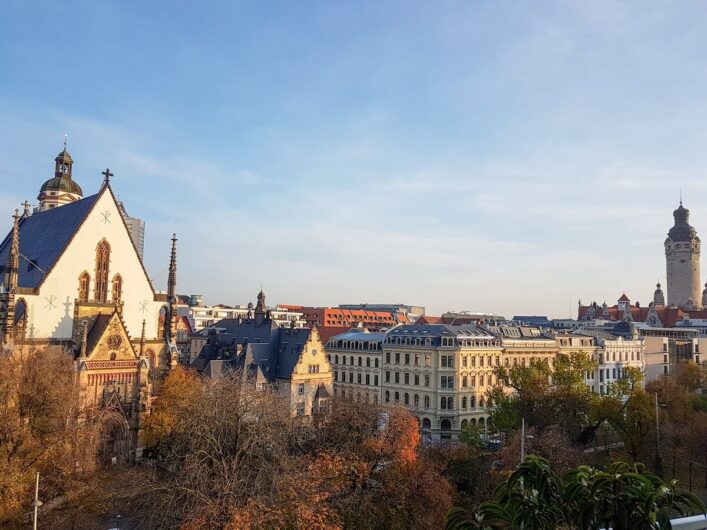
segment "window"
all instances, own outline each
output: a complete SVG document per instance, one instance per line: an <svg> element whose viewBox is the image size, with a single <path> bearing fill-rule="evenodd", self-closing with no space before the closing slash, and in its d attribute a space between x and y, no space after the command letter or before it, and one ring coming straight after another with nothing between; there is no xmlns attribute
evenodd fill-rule
<svg viewBox="0 0 707 530"><path fill-rule="evenodd" d="M338 364L339 362L339 360L338 355L335 355L335 364Z"/></svg>
<svg viewBox="0 0 707 530"><path fill-rule="evenodd" d="M374 386L378 386L379 382L379 378L377 374L375 374L374 377Z"/></svg>
<svg viewBox="0 0 707 530"><path fill-rule="evenodd" d="M441 367L444 368L454 368L454 356L443 355L442 357L441 355Z"/></svg>
<svg viewBox="0 0 707 530"><path fill-rule="evenodd" d="M122 278L120 274L116 274L113 278L112 282L112 286L113 302L116 303L120 301L122 296Z"/></svg>
<svg viewBox="0 0 707 530"><path fill-rule="evenodd" d="M80 275L79 280L79 292L78 299L80 302L84 302L88 301L90 281L90 276L87 271Z"/></svg>
<svg viewBox="0 0 707 530"><path fill-rule="evenodd" d="M404 384L409 385L410 374L408 373L404 373Z"/></svg>
<svg viewBox="0 0 707 530"><path fill-rule="evenodd" d="M400 353L396 352L395 355L395 364L400 364Z"/></svg>
<svg viewBox="0 0 707 530"><path fill-rule="evenodd" d="M453 398L451 397L449 397L447 401L447 407L450 411L451 410L454 408L453 403Z"/></svg>
<svg viewBox="0 0 707 530"><path fill-rule="evenodd" d="M417 394L414 395L414 400L413 402L415 407L419 407L419 395Z"/></svg>
<svg viewBox="0 0 707 530"><path fill-rule="evenodd" d="M471 359L471 365L472 367L476 367L476 356L472 356Z"/></svg>
<svg viewBox="0 0 707 530"><path fill-rule="evenodd" d="M453 389L454 387L454 377L452 376L441 376L440 381L440 387L443 389Z"/></svg>
<svg viewBox="0 0 707 530"><path fill-rule="evenodd" d="M470 408L472 408L472 409L476 407L476 400L475 396L471 396L470 399Z"/></svg>
<svg viewBox="0 0 707 530"><path fill-rule="evenodd" d="M410 401L409 399L409 395L410 394L406 393L404 395L404 401L405 405L409 405Z"/></svg>
<svg viewBox="0 0 707 530"><path fill-rule="evenodd" d="M471 387L476 387L476 376L472 375L471 378Z"/></svg>
<svg viewBox="0 0 707 530"><path fill-rule="evenodd" d="M480 377L480 387L483 387L485 383L485 377L486 376L482 375Z"/></svg>
<svg viewBox="0 0 707 530"><path fill-rule="evenodd" d="M394 401L395 403L399 403L399 392L395 392L394 395Z"/></svg>
<svg viewBox="0 0 707 530"><path fill-rule="evenodd" d="M362 358L360 355L358 358L358 366L362 366Z"/></svg>
<svg viewBox="0 0 707 530"><path fill-rule="evenodd" d="M420 355L419 354L415 354L414 361L414 366L419 366Z"/></svg>
<svg viewBox="0 0 707 530"><path fill-rule="evenodd" d="M304 402L298 402L296 412L297 416L301 417L304 416L304 410L305 406Z"/></svg>
<svg viewBox="0 0 707 530"><path fill-rule="evenodd" d="M362 375L363 374L359 373L357 375L357 383L360 384L362 383Z"/></svg>
<svg viewBox="0 0 707 530"><path fill-rule="evenodd" d="M371 366L371 361L370 357L367 357L366 360L366 366L369 367Z"/></svg>
<svg viewBox="0 0 707 530"><path fill-rule="evenodd" d="M346 361L346 356L344 356L346 355L342 356L342 362L343 360L342 364L345 366L347 364Z"/></svg>
<svg viewBox="0 0 707 530"><path fill-rule="evenodd" d="M366 374L365 379L365 383L366 385L370 385L370 374Z"/></svg>
<svg viewBox="0 0 707 530"><path fill-rule="evenodd" d="M374 361L375 361L374 365L377 369L379 366L379 361L377 357Z"/></svg>
<svg viewBox="0 0 707 530"><path fill-rule="evenodd" d="M400 376L399 378L400 373L399 372L395 372L394 375L394 379L396 384L399 384L400 380Z"/></svg>
<svg viewBox="0 0 707 530"><path fill-rule="evenodd" d="M391 361L391 357L390 352L386 352L386 363L390 363Z"/></svg>
<svg viewBox="0 0 707 530"><path fill-rule="evenodd" d="M303 383L299 383L298 386L298 395L303 395L304 393L305 386Z"/></svg>
<svg viewBox="0 0 707 530"><path fill-rule="evenodd" d="M404 357L404 363L405 365L409 365L410 363L410 354L408 353L406 353Z"/></svg>
<svg viewBox="0 0 707 530"><path fill-rule="evenodd" d="M388 383L390 382L390 371L386 371L385 374L385 382Z"/></svg>
<svg viewBox="0 0 707 530"><path fill-rule="evenodd" d="M429 354L425 354L424 363L425 363L424 366L426 367L430 367L432 366L431 361L431 355Z"/></svg>
<svg viewBox="0 0 707 530"><path fill-rule="evenodd" d="M110 255L110 246L104 238L97 246L96 255L96 275L95 298L97 302L105 303L107 299L108 278Z"/></svg>
<svg viewBox="0 0 707 530"><path fill-rule="evenodd" d="M462 378L462 386L463 388L467 388L468 384L468 376L464 375Z"/></svg>
<svg viewBox="0 0 707 530"><path fill-rule="evenodd" d="M429 396L424 396L424 406L425 408L429 408L430 404L430 400Z"/></svg>
<svg viewBox="0 0 707 530"><path fill-rule="evenodd" d="M354 357L352 356L350 356L350 365L353 366L354 366Z"/></svg>
<svg viewBox="0 0 707 530"><path fill-rule="evenodd" d="M446 410L447 406L447 401L446 397L441 397L440 404L440 408L444 410Z"/></svg>
<svg viewBox="0 0 707 530"><path fill-rule="evenodd" d="M430 385L430 376L429 374L425 374L424 376L424 380L425 384L424 385L425 387L429 387Z"/></svg>
<svg viewBox="0 0 707 530"><path fill-rule="evenodd" d="M419 386L419 374L414 374L414 384L415 386Z"/></svg>
<svg viewBox="0 0 707 530"><path fill-rule="evenodd" d="M336 370L334 370L334 381L338 381L338 371Z"/></svg>
<svg viewBox="0 0 707 530"><path fill-rule="evenodd" d="M386 403L390 402L390 393L391 392L387 391L385 393L385 401Z"/></svg>
<svg viewBox="0 0 707 530"><path fill-rule="evenodd" d="M467 398L466 396L462 398L462 409L466 410L467 406Z"/></svg>
<svg viewBox="0 0 707 530"><path fill-rule="evenodd" d="M319 373L320 369L320 366L318 365L308 365L308 373L312 374Z"/></svg>
<svg viewBox="0 0 707 530"><path fill-rule="evenodd" d="M466 368L468 365L468 356L464 355L462 363L464 368Z"/></svg>
<svg viewBox="0 0 707 530"><path fill-rule="evenodd" d="M353 383L353 375L354 375L352 371L350 374L349 372L349 383Z"/></svg>

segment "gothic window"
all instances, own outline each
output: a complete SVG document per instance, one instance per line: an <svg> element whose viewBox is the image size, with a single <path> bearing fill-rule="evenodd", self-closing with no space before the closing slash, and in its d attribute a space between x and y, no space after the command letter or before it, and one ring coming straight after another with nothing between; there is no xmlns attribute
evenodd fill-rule
<svg viewBox="0 0 707 530"><path fill-rule="evenodd" d="M96 301L105 303L107 299L109 262L110 258L110 246L104 238L98 245L96 253L96 276L95 297Z"/></svg>
<svg viewBox="0 0 707 530"><path fill-rule="evenodd" d="M165 324L167 317L167 308L163 306L160 310L159 314L158 323L158 338L163 339L165 338Z"/></svg>
<svg viewBox="0 0 707 530"><path fill-rule="evenodd" d="M112 290L113 302L120 302L122 295L122 278L120 274L116 274L113 278L112 283Z"/></svg>
<svg viewBox="0 0 707 530"><path fill-rule="evenodd" d="M27 318L27 305L24 299L20 299L15 303L14 323L15 327L15 331L18 335L23 336L26 328Z"/></svg>
<svg viewBox="0 0 707 530"><path fill-rule="evenodd" d="M90 276L87 272L83 272L79 278L79 292L78 299L80 302L84 302L88 301L89 293L90 280Z"/></svg>

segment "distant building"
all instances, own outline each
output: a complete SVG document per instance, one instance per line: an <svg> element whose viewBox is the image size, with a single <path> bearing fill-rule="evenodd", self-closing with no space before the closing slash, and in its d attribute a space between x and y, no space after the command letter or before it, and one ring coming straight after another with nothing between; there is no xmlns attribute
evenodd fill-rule
<svg viewBox="0 0 707 530"><path fill-rule="evenodd" d="M316 326L320 328L329 327L353 327L362 326L372 331L376 331L393 327L399 324L408 324L409 320L406 315L389 311L378 311L366 309L347 309L327 307L310 307L285 305L284 307L290 310L294 310L302 313L308 327Z"/></svg>
<svg viewBox="0 0 707 530"><path fill-rule="evenodd" d="M238 369L244 370L253 384L260 390L268 384L283 397L293 415L302 416L314 415L325 409L333 392L332 370L323 345L316 329L300 329L279 327L270 317L265 307L265 297L261 291L252 319L228 319L217 322L216 326L223 330L218 333L211 333L198 355L191 364L192 368L210 377L218 377L231 370Z"/></svg>
<svg viewBox="0 0 707 530"><path fill-rule="evenodd" d="M487 313L465 311L451 312L444 313L440 316L422 315L416 322L416 324L425 325L434 325L438 324L455 325L480 325L487 324L494 325L513 324L506 320L503 316Z"/></svg>
<svg viewBox="0 0 707 530"><path fill-rule="evenodd" d="M221 304L213 306L204 306L202 295L190 295L188 306L180 308L180 314L187 317L193 330L196 331L215 326L218 321L225 319L246 319L253 316L254 307L252 303L235 306L230 306ZM270 317L279 327L289 327L302 328L306 327L306 323L301 312L294 311L279 305L268 309Z"/></svg>
<svg viewBox="0 0 707 530"><path fill-rule="evenodd" d="M547 316L537 316L521 315L519 316L514 316L512 319L515 323L523 326L546 327L553 327L553 321L549 320Z"/></svg>
<svg viewBox="0 0 707 530"><path fill-rule="evenodd" d="M123 202L118 202L119 209L127 227L131 238L137 250L141 260L143 260L144 246L145 222L142 220L128 215L125 209Z"/></svg>
<svg viewBox="0 0 707 530"><path fill-rule="evenodd" d="M344 333L331 337L325 345L334 374L334 391L335 395L372 403L379 403L381 399L382 347L385 337L385 333L371 333L364 329L352 329Z"/></svg>
<svg viewBox="0 0 707 530"><path fill-rule="evenodd" d="M366 310L384 312L389 312L395 314L405 315L410 323L414 323L418 318L425 314L425 308L421 306L415 306L403 304L372 304L363 303L359 304L342 304L338 307L342 309L359 310Z"/></svg>

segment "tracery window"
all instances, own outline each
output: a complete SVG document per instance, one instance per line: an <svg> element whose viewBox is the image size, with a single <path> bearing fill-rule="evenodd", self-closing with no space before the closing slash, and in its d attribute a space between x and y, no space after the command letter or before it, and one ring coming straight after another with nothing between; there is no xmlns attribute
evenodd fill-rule
<svg viewBox="0 0 707 530"><path fill-rule="evenodd" d="M122 278L120 274L116 274L113 278L112 283L112 298L113 302L117 302L121 300L122 294Z"/></svg>
<svg viewBox="0 0 707 530"><path fill-rule="evenodd" d="M84 302L88 301L89 293L90 280L90 276L87 272L83 272L79 278L79 290L78 299L80 302Z"/></svg>
<svg viewBox="0 0 707 530"><path fill-rule="evenodd" d="M105 303L107 299L109 262L110 258L110 246L104 238L98 245L96 253L96 276L95 297L96 301Z"/></svg>

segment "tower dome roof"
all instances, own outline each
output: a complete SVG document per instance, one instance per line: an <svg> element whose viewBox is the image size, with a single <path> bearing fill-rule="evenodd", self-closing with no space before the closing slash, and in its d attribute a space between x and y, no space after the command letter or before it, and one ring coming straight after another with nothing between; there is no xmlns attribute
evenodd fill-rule
<svg viewBox="0 0 707 530"><path fill-rule="evenodd" d="M46 181L41 187L40 192L49 191L57 191L66 192L83 196L81 187L67 175L62 175L60 176L56 176Z"/></svg>
<svg viewBox="0 0 707 530"><path fill-rule="evenodd" d="M673 241L689 241L696 237L696 231L689 223L689 209L684 208L681 201L679 206L673 213L675 222L673 227L669 230L668 235Z"/></svg>

